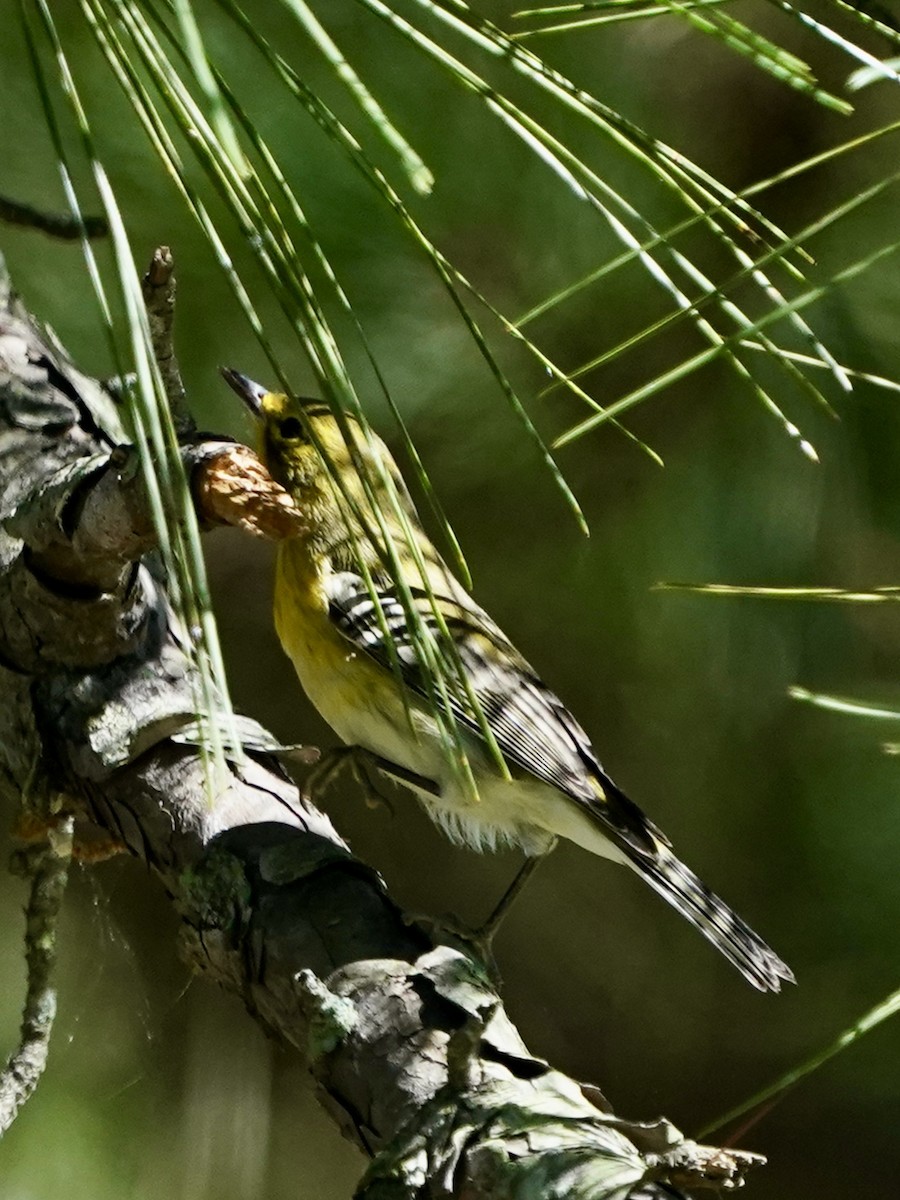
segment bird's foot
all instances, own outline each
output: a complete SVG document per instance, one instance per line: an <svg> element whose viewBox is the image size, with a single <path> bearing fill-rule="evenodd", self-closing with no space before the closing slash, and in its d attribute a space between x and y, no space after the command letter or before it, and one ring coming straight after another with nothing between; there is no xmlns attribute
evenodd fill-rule
<svg viewBox="0 0 900 1200"><path fill-rule="evenodd" d="M502 979L491 947L495 930L484 932L483 928L473 928L455 914L450 913L439 916L416 913L404 913L403 918L405 924L420 927L435 943L448 945L459 950L480 965L494 986L499 988Z"/></svg>
<svg viewBox="0 0 900 1200"><path fill-rule="evenodd" d="M371 808L384 807L393 817L394 813L393 803L375 783L373 777L374 773L384 776L392 782L410 787L422 793L439 796L439 787L434 781L398 765L363 747L353 745L333 748L322 755L319 761L308 775L304 787L304 792L311 801L317 792L321 795L330 788L343 770L348 769L363 792L366 804Z"/></svg>
<svg viewBox="0 0 900 1200"><path fill-rule="evenodd" d="M369 808L385 807L390 814L394 814L393 804L374 783L370 771L370 760L378 758L360 746L340 746L325 752L307 776L304 785L304 795L312 801L318 796L323 795L333 786L344 771L348 771L363 792L365 802Z"/></svg>
<svg viewBox="0 0 900 1200"><path fill-rule="evenodd" d="M422 927L437 941L444 941L450 944L461 944L465 951L478 959L493 982L498 986L502 981L493 951L493 941L508 911L552 846L544 854L528 858L505 891L486 920L480 926L472 927L453 914L436 917L417 914L407 914L403 919L409 924L416 924Z"/></svg>

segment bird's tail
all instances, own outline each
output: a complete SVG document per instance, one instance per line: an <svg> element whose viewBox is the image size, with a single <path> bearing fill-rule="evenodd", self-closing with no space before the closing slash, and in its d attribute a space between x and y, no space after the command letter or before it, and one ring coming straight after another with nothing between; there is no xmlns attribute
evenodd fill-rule
<svg viewBox="0 0 900 1200"><path fill-rule="evenodd" d="M637 854L628 856L638 873L681 914L685 917L760 991L780 991L782 982L795 982L792 971L753 930L664 845L658 845L655 855Z"/></svg>

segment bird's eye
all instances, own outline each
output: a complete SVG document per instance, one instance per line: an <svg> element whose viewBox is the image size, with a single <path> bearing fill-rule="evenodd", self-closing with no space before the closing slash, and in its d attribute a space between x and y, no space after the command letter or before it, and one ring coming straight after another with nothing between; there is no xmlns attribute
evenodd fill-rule
<svg viewBox="0 0 900 1200"><path fill-rule="evenodd" d="M280 422L279 431L282 438L287 440L291 440L301 438L304 432L301 421L296 417L288 417Z"/></svg>

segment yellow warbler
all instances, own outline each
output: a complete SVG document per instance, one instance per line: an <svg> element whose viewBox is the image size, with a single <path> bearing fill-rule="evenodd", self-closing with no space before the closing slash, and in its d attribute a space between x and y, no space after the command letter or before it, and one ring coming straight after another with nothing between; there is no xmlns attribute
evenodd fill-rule
<svg viewBox="0 0 900 1200"><path fill-rule="evenodd" d="M394 460L382 440L346 417L349 445L327 405L269 392L238 372L224 369L222 374L260 421L260 452L272 476L289 491L306 519L307 532L279 543L274 605L277 632L310 700L343 741L378 755L380 767L413 787L430 815L454 840L480 850L514 844L530 856L544 854L561 836L600 856L631 867L691 923L758 989L778 991L793 973L762 940L676 857L667 838L605 773L585 732L492 620L457 581L424 532ZM439 645L446 629L465 684L448 688L449 702L478 791L474 796L454 767L429 696L428 675L419 662L421 643L408 625L409 604ZM507 771L483 734L486 722ZM392 543L394 563L384 544L385 530Z"/></svg>

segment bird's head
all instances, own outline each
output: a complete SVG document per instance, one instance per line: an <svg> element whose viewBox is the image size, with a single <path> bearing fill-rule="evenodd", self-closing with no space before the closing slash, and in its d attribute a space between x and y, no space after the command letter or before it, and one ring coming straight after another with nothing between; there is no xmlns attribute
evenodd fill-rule
<svg viewBox="0 0 900 1200"><path fill-rule="evenodd" d="M236 370L221 368L222 377L244 401L258 423L259 436L257 450L273 478L289 491L299 507L309 512L330 543L346 540L349 525L357 538L361 532L361 523L351 515L354 511L367 523L373 519L371 495L382 508L389 507L383 477L385 472L392 480L399 499L414 519L414 508L396 464L383 440L370 430L365 432L354 416L346 415L340 424L325 402L268 391Z"/></svg>

